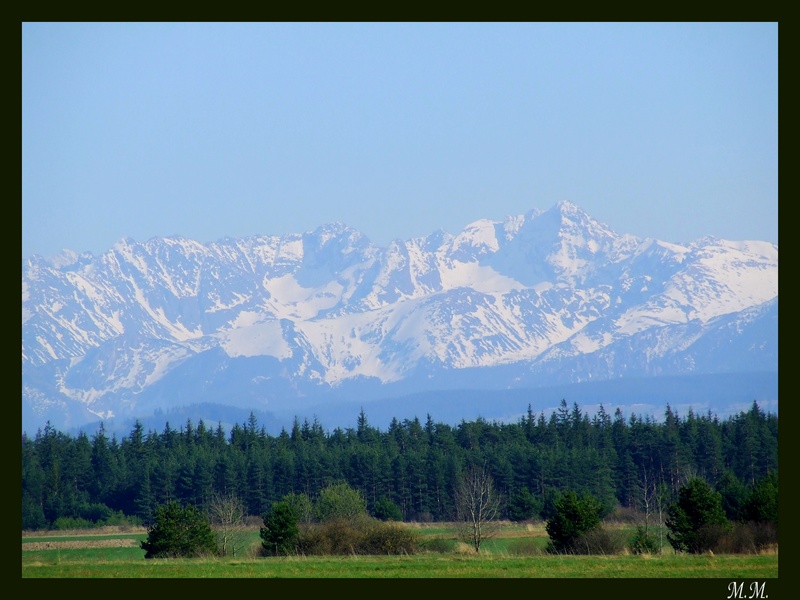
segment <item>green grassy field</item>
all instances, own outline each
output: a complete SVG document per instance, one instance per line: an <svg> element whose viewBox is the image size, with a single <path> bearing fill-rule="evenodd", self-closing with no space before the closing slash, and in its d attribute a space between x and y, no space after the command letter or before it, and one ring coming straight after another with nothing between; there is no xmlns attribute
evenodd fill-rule
<svg viewBox="0 0 800 600"><path fill-rule="evenodd" d="M37 556L23 559L22 578L323 578L658 578L683 578L772 579L778 576L777 555L737 556L687 556L667 555L655 557L627 556L547 556L533 557L440 555L333 557L293 557L246 559L177 559L146 560L113 553L101 560L91 553L78 552L75 556L67 559L54 556Z"/></svg>
<svg viewBox="0 0 800 600"><path fill-rule="evenodd" d="M22 535L22 578L307 578L480 578L601 579L704 578L732 580L762 580L778 578L778 552L754 555L677 555L669 551L661 555L555 556L541 553L548 541L543 526L507 526L494 538L486 541L479 556L454 541L452 531L444 526L416 526L424 549L427 541L438 539L447 542L447 550L435 552L425 551L409 556L287 557L257 557L256 552L260 542L257 530L249 531L239 558L159 559L147 561L138 543L146 538L144 531L99 534Z"/></svg>

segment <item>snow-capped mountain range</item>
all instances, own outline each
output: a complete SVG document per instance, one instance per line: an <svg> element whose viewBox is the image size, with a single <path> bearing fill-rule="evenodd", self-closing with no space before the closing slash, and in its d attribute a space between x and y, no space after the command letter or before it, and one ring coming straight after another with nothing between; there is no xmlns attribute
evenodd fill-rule
<svg viewBox="0 0 800 600"><path fill-rule="evenodd" d="M708 237L683 245L617 234L567 201L546 210L535 210L500 222L481 219L454 236L443 231L378 248L359 232L341 223L323 225L313 232L200 242L178 237L155 238L141 244L125 238L101 256L65 252L54 258L34 256L22 261L22 429L29 432L49 420L56 427L71 427L115 417L137 417L201 403L268 411L290 411L337 401L385 398L437 389L509 389L653 376L763 372L777 373L778 245L760 241L729 241Z"/></svg>

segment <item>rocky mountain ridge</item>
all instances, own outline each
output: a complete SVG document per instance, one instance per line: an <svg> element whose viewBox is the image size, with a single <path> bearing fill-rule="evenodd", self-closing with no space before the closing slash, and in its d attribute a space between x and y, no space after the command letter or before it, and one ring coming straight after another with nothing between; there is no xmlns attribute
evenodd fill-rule
<svg viewBox="0 0 800 600"><path fill-rule="evenodd" d="M141 244L125 238L103 255L67 253L49 259L36 256L23 260L22 293L23 430L50 422L65 426L204 403L280 411L324 404L345 394L350 400L397 396L397 389L412 393L469 386L502 389L613 380L618 378L717 373L777 372L777 245L758 241L730 241L707 237L686 245L617 234L571 203L561 202L546 211L536 210L498 222L481 219L454 236L443 231L378 248L359 232L341 223L323 225L313 232L223 240L206 244L180 237L155 238Z"/></svg>

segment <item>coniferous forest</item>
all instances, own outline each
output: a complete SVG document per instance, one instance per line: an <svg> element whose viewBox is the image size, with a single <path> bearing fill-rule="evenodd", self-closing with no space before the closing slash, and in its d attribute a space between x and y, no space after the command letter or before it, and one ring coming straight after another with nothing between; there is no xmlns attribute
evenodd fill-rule
<svg viewBox="0 0 800 600"><path fill-rule="evenodd" d="M94 435L67 436L48 425L33 436L22 435L22 529L36 529L121 523L150 523L156 507L173 500L203 508L216 495L236 496L244 502L250 515L261 516L289 493L305 494L312 498L332 483L345 482L362 493L372 514L390 501L399 508L405 521L447 521L453 513L453 490L462 473L472 464L486 465L504 501L502 517L511 519L546 518L555 497L565 491L592 494L608 513L618 507L639 508L655 489L670 500L691 477L701 477L720 493L729 519L750 519L748 501L759 484L769 477L777 481L778 455L778 415L762 411L756 402L747 410L723 420L709 413L679 415L667 405L663 419L605 412L602 406L591 418L577 405L562 400L559 408L549 415L528 412L515 423L490 422L480 419L455 426L437 422L433 418L393 421L385 431L371 426L363 410L358 416L356 428L327 430L318 422L296 419L291 429L269 436L254 417L227 429L202 422L166 423L162 431L146 431L139 422L122 440L100 428Z"/></svg>

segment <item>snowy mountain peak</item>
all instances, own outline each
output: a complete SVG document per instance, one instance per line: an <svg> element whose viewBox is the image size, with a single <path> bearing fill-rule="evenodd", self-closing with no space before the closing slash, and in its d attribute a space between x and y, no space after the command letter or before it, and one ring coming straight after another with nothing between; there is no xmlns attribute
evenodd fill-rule
<svg viewBox="0 0 800 600"><path fill-rule="evenodd" d="M500 247L496 230L499 223L486 219L482 219L469 224L464 228L460 234L456 235L452 242L452 249L457 252L463 250L466 252L465 257L474 254L479 255L496 252Z"/></svg>
<svg viewBox="0 0 800 600"><path fill-rule="evenodd" d="M89 420L100 414L133 414L196 402L285 406L345 389L351 394L373 394L391 384L418 391L479 372L496 386L535 385L670 373L716 372L737 365L777 371L775 344L777 336L777 245L757 241L733 242L708 237L685 246L618 235L566 200L544 211L537 209L501 221L477 220L455 235L440 231L380 248L358 231L342 223L328 223L308 233L221 240L205 244L176 235L140 243L125 237L102 255L68 253L47 261L34 257L23 262L22 307L23 416L31 423L62 419Z"/></svg>

